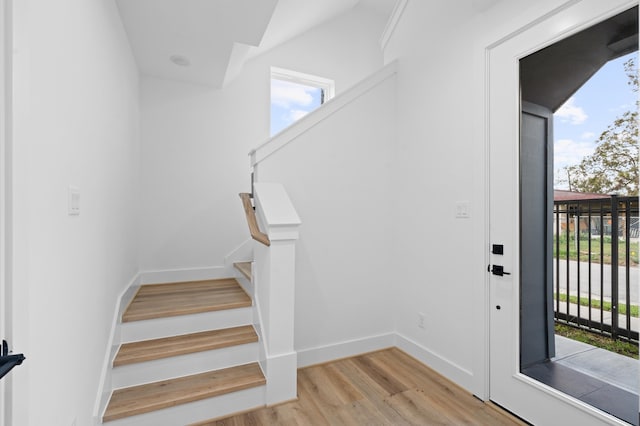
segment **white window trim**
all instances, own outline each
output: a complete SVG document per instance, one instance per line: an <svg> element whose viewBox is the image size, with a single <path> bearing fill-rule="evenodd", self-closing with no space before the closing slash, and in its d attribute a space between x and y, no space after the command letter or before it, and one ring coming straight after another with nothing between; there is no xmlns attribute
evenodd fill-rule
<svg viewBox="0 0 640 426"><path fill-rule="evenodd" d="M313 75L271 66L271 79L282 80L320 88L324 91L325 96L324 103L331 99L335 96L335 83L333 80Z"/></svg>

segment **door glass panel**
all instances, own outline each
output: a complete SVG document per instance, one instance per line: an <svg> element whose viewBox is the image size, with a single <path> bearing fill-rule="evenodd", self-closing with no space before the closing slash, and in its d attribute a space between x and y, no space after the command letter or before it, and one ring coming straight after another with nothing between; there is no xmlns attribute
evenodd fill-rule
<svg viewBox="0 0 640 426"><path fill-rule="evenodd" d="M520 63L521 88L520 163L520 372L633 424L638 425L638 296L637 292L638 262L638 215L637 46L638 11L636 7L522 59Z"/></svg>

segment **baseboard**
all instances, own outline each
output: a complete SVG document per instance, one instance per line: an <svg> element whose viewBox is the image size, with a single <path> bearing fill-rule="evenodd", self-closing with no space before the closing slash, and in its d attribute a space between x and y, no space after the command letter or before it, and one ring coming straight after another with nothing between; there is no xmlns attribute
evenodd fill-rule
<svg viewBox="0 0 640 426"><path fill-rule="evenodd" d="M312 365L325 363L339 359L358 355L395 346L395 333L389 333L378 335L329 345L306 349L297 350L298 356L298 368L300 368Z"/></svg>
<svg viewBox="0 0 640 426"><path fill-rule="evenodd" d="M120 342L119 328L118 325L122 314L135 294L136 291L140 284L140 274L136 273L125 288L121 291L117 298L114 310L109 338L106 348L98 389L98 393L95 402L93 414L95 425L102 424L102 415L105 410L111 394L111 363Z"/></svg>
<svg viewBox="0 0 640 426"><path fill-rule="evenodd" d="M260 306L259 299L252 294L252 299L254 300L253 307L253 325L256 332L258 336L259 345L259 352L258 361L263 372L266 371L267 367L266 358L267 360L267 353L266 342L264 338L263 322L262 318L262 314Z"/></svg>
<svg viewBox="0 0 640 426"><path fill-rule="evenodd" d="M395 333L395 346L402 350L445 377L460 386L472 393L474 381L473 373L470 371L433 352L414 341L400 334Z"/></svg>
<svg viewBox="0 0 640 426"><path fill-rule="evenodd" d="M391 347L397 347L460 386L473 393L473 374L468 370L435 353L402 335L395 333L390 333L323 346L307 349L298 350L298 368L329 362Z"/></svg>
<svg viewBox="0 0 640 426"><path fill-rule="evenodd" d="M233 270L224 266L216 266L212 267L175 269L171 270L143 271L140 272L141 284L151 284L194 281L226 278L235 276Z"/></svg>

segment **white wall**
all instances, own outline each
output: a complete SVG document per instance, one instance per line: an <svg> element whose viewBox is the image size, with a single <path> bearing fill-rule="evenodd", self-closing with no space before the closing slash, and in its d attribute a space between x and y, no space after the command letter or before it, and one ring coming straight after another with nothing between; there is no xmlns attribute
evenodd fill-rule
<svg viewBox="0 0 640 426"><path fill-rule="evenodd" d="M280 182L288 193L302 221L296 249L295 322L295 348L299 355L299 364L315 363L367 351L368 343L356 343L394 332L393 303L400 285L397 279L397 270L392 263L391 244L393 229L390 225L393 210L391 180L391 168L395 135L395 76L392 75L378 86L311 128L258 165L259 182Z"/></svg>
<svg viewBox="0 0 640 426"><path fill-rule="evenodd" d="M13 209L14 221L13 284L14 310L12 320L14 349L26 354L26 362L12 371L13 425L89 425L117 296L137 273L137 227L139 195L139 111L138 74L114 1L67 0L54 2L43 0L14 0L15 51L14 60ZM81 196L80 216L67 216L67 189L69 185L78 186Z"/></svg>
<svg viewBox="0 0 640 426"><path fill-rule="evenodd" d="M484 228L483 203L482 144L473 131L473 119L483 111L471 108L476 94L474 76L474 34L472 1L432 2L409 1L385 51L385 61L398 60L398 116L397 153L393 170L393 203L395 284L398 301L395 314L398 334L422 349L431 365L466 388L480 394L474 375L483 373L475 360L482 359L484 329L482 290L484 285L482 241L477 238ZM468 219L456 219L456 202L470 202L472 216ZM425 328L418 327L419 312L425 314Z"/></svg>
<svg viewBox="0 0 640 426"><path fill-rule="evenodd" d="M337 95L382 66L382 54L377 43L385 23L382 18L365 10L356 9L320 26L248 62L237 79L224 89L219 90L144 77L142 84L142 138L143 142L142 193L141 259L141 270L159 270L189 268L215 268L224 265L224 257L248 238L248 232L237 193L250 190L248 151L269 138L269 91L270 67L274 66L335 79Z"/></svg>
<svg viewBox="0 0 640 426"><path fill-rule="evenodd" d="M488 162L484 130L485 110L485 48L528 25L540 16L538 9L549 6L558 7L567 2L558 0L532 2L524 0L433 2L409 0L385 50L385 62L398 61L397 113L398 117L397 150L393 169L394 205L393 217L394 229L393 254L399 288L395 314L397 331L408 348L415 348L431 366L477 395L487 398L488 324L487 310L489 306L487 272L489 246L487 221ZM470 206L470 219L456 219L456 205L467 201ZM425 314L425 329L418 327L418 313Z"/></svg>

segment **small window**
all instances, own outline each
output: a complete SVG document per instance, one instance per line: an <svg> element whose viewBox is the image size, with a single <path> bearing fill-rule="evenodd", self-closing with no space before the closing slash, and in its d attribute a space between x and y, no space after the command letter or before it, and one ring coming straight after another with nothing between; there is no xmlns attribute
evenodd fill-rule
<svg viewBox="0 0 640 426"><path fill-rule="evenodd" d="M271 128L270 135L273 136L314 110L334 96L334 81L315 76L278 68L271 68Z"/></svg>

